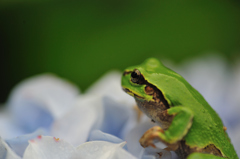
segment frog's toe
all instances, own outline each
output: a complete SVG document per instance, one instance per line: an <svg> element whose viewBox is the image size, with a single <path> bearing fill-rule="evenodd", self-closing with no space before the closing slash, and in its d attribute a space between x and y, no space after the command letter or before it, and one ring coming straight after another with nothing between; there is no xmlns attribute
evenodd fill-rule
<svg viewBox="0 0 240 159"><path fill-rule="evenodd" d="M156 148L155 143L154 145L153 141L157 136L157 134L143 134L145 135L141 138L140 139L139 141L142 147L147 148L145 147L152 146L154 148Z"/></svg>
<svg viewBox="0 0 240 159"><path fill-rule="evenodd" d="M161 127L157 126L155 126L151 128L145 132L145 134L148 133L153 133L151 134L156 133L163 133L164 131Z"/></svg>
<svg viewBox="0 0 240 159"><path fill-rule="evenodd" d="M145 148L145 147L152 146L154 148L156 148L155 144L152 142L155 140L160 140L159 134L162 133L163 133L163 129L162 129L158 126L154 126L156 127L153 127L146 131L142 137L141 137L139 141L141 145L141 146Z"/></svg>

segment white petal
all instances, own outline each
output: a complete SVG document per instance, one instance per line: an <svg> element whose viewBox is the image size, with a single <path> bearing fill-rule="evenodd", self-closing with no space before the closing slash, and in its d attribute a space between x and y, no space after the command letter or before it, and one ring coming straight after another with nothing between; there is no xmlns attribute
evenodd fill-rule
<svg viewBox="0 0 240 159"><path fill-rule="evenodd" d="M51 131L53 136L56 136L62 138L67 141L76 146L83 143L87 140L89 133L92 128L97 128L100 123L102 123L103 114L102 105L102 101L100 98L96 98L93 96L84 96L80 98L79 98L76 103L74 108L69 112L62 117L54 122Z"/></svg>
<svg viewBox="0 0 240 159"><path fill-rule="evenodd" d="M78 147L77 146L77 150L78 156L82 159L114 159L112 158L117 159L137 159L121 147L123 147L125 143L125 142L118 144L114 144L109 142L103 141L91 141L93 142L88 142L83 144Z"/></svg>
<svg viewBox="0 0 240 159"><path fill-rule="evenodd" d="M63 140L54 138L49 136L42 136L44 137L34 139L29 141L29 145L26 150L24 154L23 159L70 159L75 158L76 152L75 148L70 144L67 142Z"/></svg>

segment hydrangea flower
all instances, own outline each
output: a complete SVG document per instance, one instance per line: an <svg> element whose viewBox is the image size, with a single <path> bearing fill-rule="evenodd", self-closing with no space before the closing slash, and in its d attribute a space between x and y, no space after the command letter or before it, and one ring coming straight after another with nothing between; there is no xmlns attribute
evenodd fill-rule
<svg viewBox="0 0 240 159"><path fill-rule="evenodd" d="M22 82L14 88L5 107L0 113L0 159L40 159L44 158L73 159L83 158L90 159L96 158L105 159L115 158L142 159L154 159L159 158L159 152L162 152L162 159L177 158L175 153L163 150L164 146L158 143L158 149L148 148L144 149L140 146L138 141L144 132L155 125L144 115L140 116L135 109L135 103L134 99L122 91L120 83L122 73L114 71L106 74L94 84L82 95L76 86L65 80L50 74L39 75L28 79ZM232 71L228 67L224 59L215 56L204 58L199 58L195 60L188 61L177 67L168 63L171 68L185 77L206 99L220 115L236 148L240 146L240 136L237 132L240 127L240 118L238 114L240 111L238 94L240 94L240 65L236 65Z"/></svg>

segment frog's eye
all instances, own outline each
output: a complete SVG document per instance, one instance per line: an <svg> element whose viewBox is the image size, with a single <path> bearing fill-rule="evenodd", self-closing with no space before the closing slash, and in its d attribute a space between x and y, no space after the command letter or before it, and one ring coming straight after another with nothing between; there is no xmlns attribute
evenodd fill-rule
<svg viewBox="0 0 240 159"><path fill-rule="evenodd" d="M135 69L131 74L131 81L134 83L138 83L141 78L141 74L139 70Z"/></svg>

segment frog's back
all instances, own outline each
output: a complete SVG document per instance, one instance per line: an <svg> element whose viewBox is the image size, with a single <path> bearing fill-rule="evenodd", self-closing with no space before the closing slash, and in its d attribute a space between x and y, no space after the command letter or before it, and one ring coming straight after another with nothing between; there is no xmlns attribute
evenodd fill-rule
<svg viewBox="0 0 240 159"><path fill-rule="evenodd" d="M185 137L186 144L192 147L204 148L210 145L215 146L223 155L228 157L232 159L238 158L236 153L229 139L227 134L224 130L222 121L218 115L206 101L201 94L190 85L183 77L171 70L162 65L158 60L151 58L143 63L144 67L137 68L145 74L147 74L146 79L148 81L154 85L160 90L167 101L169 103L170 107L175 106L182 106L187 107L194 113L193 123L189 131Z"/></svg>
<svg viewBox="0 0 240 159"><path fill-rule="evenodd" d="M193 95L193 99L183 103L183 105L190 108L193 112L194 116L192 125L189 131L185 137L186 144L190 146L191 147L195 147L193 146L204 148L210 147L215 148L220 151L222 155L228 157L232 159L236 159L238 158L233 146L227 134L224 129L223 123L218 115L199 93L195 90L196 91ZM200 101L198 100L201 99Z"/></svg>

